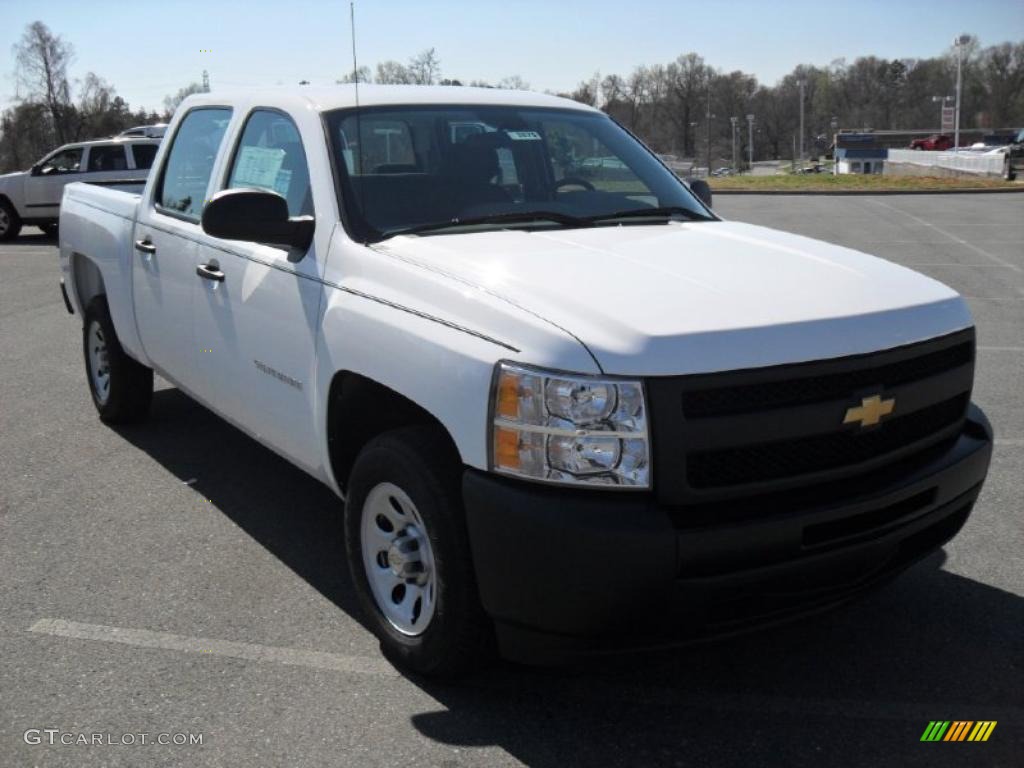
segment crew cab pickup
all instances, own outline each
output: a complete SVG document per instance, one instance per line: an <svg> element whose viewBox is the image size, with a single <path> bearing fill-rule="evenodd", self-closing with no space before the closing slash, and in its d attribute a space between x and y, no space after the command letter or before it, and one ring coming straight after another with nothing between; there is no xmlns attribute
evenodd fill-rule
<svg viewBox="0 0 1024 768"><path fill-rule="evenodd" d="M60 266L71 306L82 318L86 376L98 414L106 422L140 420L149 410L154 371L335 491L342 498L348 566L367 621L391 659L422 674L457 675L496 650L513 659L544 661L615 650L676 644L739 631L835 605L892 576L954 536L967 519L988 470L992 429L971 399L976 335L966 302L949 287L896 264L835 245L715 216L702 185L686 186L637 140L599 110L551 96L488 89L362 86L192 95L176 111L141 195L76 183L66 187L61 214Z"/></svg>
<svg viewBox="0 0 1024 768"><path fill-rule="evenodd" d="M23 224L38 225L50 234L57 224L63 188L71 182L82 181L122 188L141 186L155 157L159 139L132 139L117 138L66 144L51 152L26 171L0 175L0 241L17 238Z"/></svg>

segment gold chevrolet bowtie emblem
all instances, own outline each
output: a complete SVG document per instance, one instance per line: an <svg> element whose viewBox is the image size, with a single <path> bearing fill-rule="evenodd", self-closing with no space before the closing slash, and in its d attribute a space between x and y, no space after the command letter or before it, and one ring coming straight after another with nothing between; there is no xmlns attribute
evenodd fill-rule
<svg viewBox="0 0 1024 768"><path fill-rule="evenodd" d="M862 428L879 424L882 418L892 413L895 405L895 397L883 400L878 394L862 399L860 406L850 407L845 413L843 424L859 423Z"/></svg>

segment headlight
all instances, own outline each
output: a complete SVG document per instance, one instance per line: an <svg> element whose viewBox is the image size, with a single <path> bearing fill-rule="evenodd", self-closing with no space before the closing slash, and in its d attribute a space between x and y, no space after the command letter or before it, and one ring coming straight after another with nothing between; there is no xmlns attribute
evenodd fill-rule
<svg viewBox="0 0 1024 768"><path fill-rule="evenodd" d="M492 425L491 468L497 472L557 483L616 486L644 489L650 487L650 457L646 410L642 382L567 375L499 362L492 397Z"/></svg>

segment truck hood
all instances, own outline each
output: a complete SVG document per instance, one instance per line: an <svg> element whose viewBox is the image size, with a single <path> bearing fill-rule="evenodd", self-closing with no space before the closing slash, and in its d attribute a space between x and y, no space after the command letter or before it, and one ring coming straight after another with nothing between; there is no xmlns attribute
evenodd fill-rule
<svg viewBox="0 0 1024 768"><path fill-rule="evenodd" d="M605 373L629 375L673 375L766 366L866 353L939 336L973 324L966 304L955 291L932 279L899 265L850 249L754 225L720 222L691 222L535 232L512 230L466 234L397 237L376 245L374 250L440 273L536 314L580 339ZM505 328L504 335L514 338L514 328Z"/></svg>

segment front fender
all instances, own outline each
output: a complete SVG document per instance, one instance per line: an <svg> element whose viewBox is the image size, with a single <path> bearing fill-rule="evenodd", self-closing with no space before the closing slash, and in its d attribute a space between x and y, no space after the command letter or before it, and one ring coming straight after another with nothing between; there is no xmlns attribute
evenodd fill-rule
<svg viewBox="0 0 1024 768"><path fill-rule="evenodd" d="M494 364L499 360L514 355L510 349L467 332L347 291L334 288L327 296L317 354L318 363L317 388L327 398L334 373L343 370L352 371L383 385L407 398L434 416L449 432L464 463L484 470L487 464L486 438L490 383ZM331 473L326 428L323 433L324 466ZM319 422L326 424L327 403L323 402Z"/></svg>

